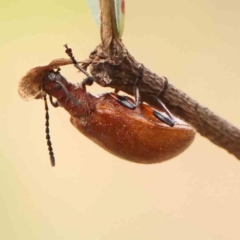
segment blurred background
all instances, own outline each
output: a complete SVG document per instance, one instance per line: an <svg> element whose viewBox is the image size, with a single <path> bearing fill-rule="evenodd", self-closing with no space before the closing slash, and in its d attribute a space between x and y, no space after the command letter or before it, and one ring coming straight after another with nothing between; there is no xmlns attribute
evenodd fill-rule
<svg viewBox="0 0 240 240"><path fill-rule="evenodd" d="M0 4L0 77L1 81L0 106L1 112L0 137L0 221L1 225L0 238L7 240L77 239L132 240L162 239L171 240L187 239L223 240L240 239L239 223L240 219L240 163L235 157L198 135L195 141L187 151L172 160L157 165L140 165L122 160L109 154L84 137L70 124L68 114L62 109L50 109L51 135L56 158L56 168L51 168L45 138L44 103L40 100L25 102L18 96L17 89L19 80L30 68L48 63L53 59L65 56L63 44L68 43L73 49L77 60L86 59L91 51L100 43L99 31L92 17L86 1L46 0L39 1L17 0L6 1L2 0ZM130 53L139 61L159 75L167 76L170 82L210 109L240 128L239 95L240 83L240 2L232 0L158 1L142 1L126 0L126 18L123 41ZM82 76L72 67L66 67L61 70L70 82L81 82ZM95 85L88 90L95 93L110 91Z"/></svg>

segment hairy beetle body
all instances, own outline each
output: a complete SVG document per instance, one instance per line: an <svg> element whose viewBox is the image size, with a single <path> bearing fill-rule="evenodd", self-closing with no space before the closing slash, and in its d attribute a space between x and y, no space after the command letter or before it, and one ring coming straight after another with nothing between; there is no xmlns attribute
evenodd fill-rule
<svg viewBox="0 0 240 240"><path fill-rule="evenodd" d="M56 98L60 106L64 107L68 111L71 116L71 123L82 133L87 137L109 152L119 157L133 162L142 163L155 163L164 161L174 157L184 151L192 142L196 132L187 124L174 116L175 125L172 127L160 121L153 114L154 108L149 105L141 103L137 108L133 110L125 107L118 102L118 95L114 93L108 93L98 96L94 96L86 92L85 84L75 85L66 81L59 73L53 72L48 74L43 81L43 89L47 94ZM54 74L51 76L58 81L50 80L50 74ZM125 97L129 102L133 102L132 98ZM67 93L71 94L71 99Z"/></svg>

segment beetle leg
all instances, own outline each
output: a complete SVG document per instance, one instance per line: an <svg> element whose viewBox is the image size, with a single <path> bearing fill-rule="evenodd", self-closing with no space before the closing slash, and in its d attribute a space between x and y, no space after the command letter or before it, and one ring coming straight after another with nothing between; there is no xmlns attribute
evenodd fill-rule
<svg viewBox="0 0 240 240"><path fill-rule="evenodd" d="M143 77L143 73L144 67L143 69L143 64L140 64L139 68L140 72L135 82L133 89L133 91L135 99L135 104L137 108L141 103L140 93L139 90L138 85L139 81L141 81Z"/></svg>
<svg viewBox="0 0 240 240"><path fill-rule="evenodd" d="M163 77L164 81L164 85L162 90L161 90L157 96L157 100L158 102L165 111L168 116L169 117L166 117L160 112L156 110L153 111L153 115L161 121L166 122L164 123L168 124L168 125L173 127L175 124L174 118L170 111L168 109L165 105L160 99L160 97L162 97L166 91L168 87L168 79L165 77Z"/></svg>
<svg viewBox="0 0 240 240"><path fill-rule="evenodd" d="M93 80L92 76L90 76L88 72L79 65L79 63L78 63L73 55L72 49L68 47L68 45L66 44L64 45L66 49L65 51L72 61L75 67L86 75L87 78L83 80L84 84L89 86L93 84Z"/></svg>
<svg viewBox="0 0 240 240"><path fill-rule="evenodd" d="M55 108L60 106L58 101L53 101L52 95L51 97L49 94L50 103L51 103L54 108L55 106Z"/></svg>
<svg viewBox="0 0 240 240"><path fill-rule="evenodd" d="M134 103L130 102L125 96L122 96L118 95L117 101L123 106L132 110L136 109L141 103L140 93L138 88L137 86L139 81L142 79L143 75L143 67L142 63L139 67L140 71L140 73L137 78L134 84L133 91L134 99L135 99ZM115 89L115 93L116 93L120 90Z"/></svg>
<svg viewBox="0 0 240 240"><path fill-rule="evenodd" d="M123 106L127 108L133 110L137 108L135 107L137 107L135 103L132 103L132 102L128 100L126 96L118 95L117 96L117 101Z"/></svg>
<svg viewBox="0 0 240 240"><path fill-rule="evenodd" d="M173 119L169 119L171 118L165 116L160 112L156 110L154 110L153 113L154 116L159 120L163 122L172 127L175 125L175 121Z"/></svg>
<svg viewBox="0 0 240 240"><path fill-rule="evenodd" d="M109 93L109 95L113 98L119 103L123 106L127 108L132 110L136 109L136 105L135 104L128 100L126 96L113 94L114 93Z"/></svg>
<svg viewBox="0 0 240 240"><path fill-rule="evenodd" d="M83 84L86 86L86 85L91 86L93 83L93 79L91 76L90 78L88 77L84 79L82 83Z"/></svg>

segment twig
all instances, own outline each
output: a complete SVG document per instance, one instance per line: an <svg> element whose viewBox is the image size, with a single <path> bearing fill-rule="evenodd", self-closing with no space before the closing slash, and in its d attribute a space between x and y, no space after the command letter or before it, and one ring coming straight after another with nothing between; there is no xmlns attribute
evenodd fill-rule
<svg viewBox="0 0 240 240"><path fill-rule="evenodd" d="M133 85L139 73L139 67L140 63L136 61L126 49L121 41L115 33L116 29L116 24L111 9L113 6L113 0L100 0L100 5L102 14L101 33L102 42L90 56L90 61L84 66L87 67L91 62L91 71L94 81L105 87L111 87L125 92L129 94L133 94ZM167 91L162 99L172 112L189 123L203 136L207 138L215 144L222 148L223 148L240 159L240 130L235 127L220 117L216 115L206 108L202 106L183 92L174 87L173 85L169 84ZM159 92L162 88L164 80L160 77L153 73L148 69L144 67L143 81L138 84L141 96L144 101L155 106L159 106L156 97Z"/></svg>

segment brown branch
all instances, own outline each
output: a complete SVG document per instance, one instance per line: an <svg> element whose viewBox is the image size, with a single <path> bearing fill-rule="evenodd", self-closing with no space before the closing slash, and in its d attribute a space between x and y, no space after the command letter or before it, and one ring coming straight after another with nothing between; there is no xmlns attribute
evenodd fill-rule
<svg viewBox="0 0 240 240"><path fill-rule="evenodd" d="M116 27L112 18L111 8L105 9L109 6L113 6L113 0L100 0L102 15L101 19L108 19L111 23L110 25L103 21L101 27L101 34L102 42L90 56L90 62L86 63L85 68L91 63L91 73L97 83L105 87L110 87L121 90L131 95L133 91L133 85L139 74L139 69L140 63L136 61L126 49L121 41L115 36ZM235 127L220 117L211 112L210 110L202 106L183 92L179 90L170 83L163 99L162 99L172 112L190 124L203 136L207 138L215 144L222 148L223 148L240 159L240 130ZM155 106L159 106L156 97L163 86L164 79L151 72L150 70L144 67L144 72L142 81L138 84L142 99L146 102Z"/></svg>

